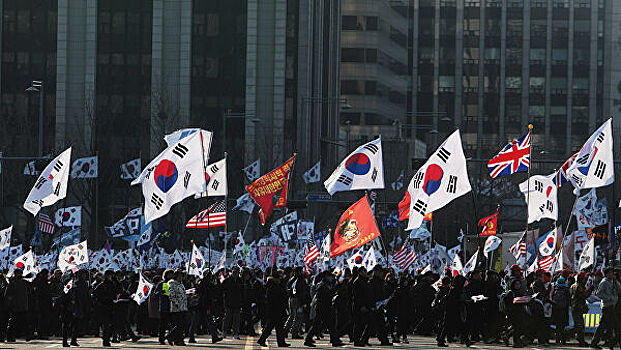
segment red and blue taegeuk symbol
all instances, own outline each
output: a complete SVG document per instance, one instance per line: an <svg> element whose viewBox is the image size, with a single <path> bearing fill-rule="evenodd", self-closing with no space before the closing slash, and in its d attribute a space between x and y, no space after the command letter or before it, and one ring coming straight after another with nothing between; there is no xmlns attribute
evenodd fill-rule
<svg viewBox="0 0 621 350"><path fill-rule="evenodd" d="M177 169L175 165L172 161L168 160L162 160L156 167L154 171L154 180L157 186L162 192L166 193L173 187L176 182L178 178L178 173Z"/></svg>
<svg viewBox="0 0 621 350"><path fill-rule="evenodd" d="M62 213L62 221L65 222L69 221L71 214L67 211L66 211Z"/></svg>
<svg viewBox="0 0 621 350"><path fill-rule="evenodd" d="M149 292L150 291L148 286L143 286L143 294L146 296L148 296Z"/></svg>
<svg viewBox="0 0 621 350"><path fill-rule="evenodd" d="M555 241L554 237L550 236L546 239L546 244L550 249L554 248Z"/></svg>
<svg viewBox="0 0 621 350"><path fill-rule="evenodd" d="M423 185L423 189L426 194L430 196L438 190L441 184L443 176L443 169L439 165L435 164L431 164L426 170Z"/></svg>
<svg viewBox="0 0 621 350"><path fill-rule="evenodd" d="M354 260L355 262L355 264L361 264L363 259L362 256L358 255L357 255Z"/></svg>
<svg viewBox="0 0 621 350"><path fill-rule="evenodd" d="M202 260L197 258L195 258L195 260L197 268L202 268Z"/></svg>
<svg viewBox="0 0 621 350"><path fill-rule="evenodd" d="M20 261L16 263L16 268L21 269L19 270L24 270L25 266L23 262L21 261Z"/></svg>
<svg viewBox="0 0 621 350"><path fill-rule="evenodd" d="M88 173L90 169L90 166L89 162L86 162L82 164L81 168L81 172Z"/></svg>
<svg viewBox="0 0 621 350"><path fill-rule="evenodd" d="M364 175L368 173L370 169L371 165L370 160L366 154L362 153L356 153L348 158L345 164L346 169L352 173L356 175Z"/></svg>

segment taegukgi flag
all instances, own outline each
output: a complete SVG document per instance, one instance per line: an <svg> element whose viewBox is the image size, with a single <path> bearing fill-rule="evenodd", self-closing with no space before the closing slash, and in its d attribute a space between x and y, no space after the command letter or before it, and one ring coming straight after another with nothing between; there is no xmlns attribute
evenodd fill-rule
<svg viewBox="0 0 621 350"><path fill-rule="evenodd" d="M66 194L69 175L71 154L71 146L51 161L39 176L28 196L24 204L25 209L36 216L41 208L55 203L59 200L65 198Z"/></svg>
<svg viewBox="0 0 621 350"><path fill-rule="evenodd" d="M381 137L359 147L344 160L340 164L331 175L324 183L326 190L332 195L337 192L341 191L345 191L369 189L384 189L384 178Z"/></svg>

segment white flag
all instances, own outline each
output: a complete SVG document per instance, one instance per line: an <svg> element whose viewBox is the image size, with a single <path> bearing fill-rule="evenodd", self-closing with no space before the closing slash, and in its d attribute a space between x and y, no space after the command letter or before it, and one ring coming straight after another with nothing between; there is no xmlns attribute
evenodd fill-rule
<svg viewBox="0 0 621 350"><path fill-rule="evenodd" d="M613 144L612 129L612 118L606 121L600 128L593 133L583 146L577 155L574 162L567 171L570 180L576 189L580 189L593 188L605 186L611 184L614 180Z"/></svg>
<svg viewBox="0 0 621 350"><path fill-rule="evenodd" d="M463 275L467 275L470 272L476 268L477 261L478 257L479 250L477 250L468 261L464 267L463 268Z"/></svg>
<svg viewBox="0 0 621 350"><path fill-rule="evenodd" d="M341 162L328 179L324 183L326 190L332 195L337 192L342 191L377 189L384 189L383 160L382 154L381 137L379 138L360 146Z"/></svg>
<svg viewBox="0 0 621 350"><path fill-rule="evenodd" d="M206 177L205 176L206 181L207 191L205 192L198 193L195 195L195 199L204 197L221 196L227 196L228 189L227 188L227 180L226 157L220 160L207 166Z"/></svg>
<svg viewBox="0 0 621 350"><path fill-rule="evenodd" d="M73 162L71 172L71 178L98 178L98 159L97 155L92 157L78 158Z"/></svg>
<svg viewBox="0 0 621 350"><path fill-rule="evenodd" d="M73 269L82 264L87 264L89 260L88 258L87 241L82 242L77 244L67 246L63 248L58 257L58 268L63 272L64 272L70 269Z"/></svg>
<svg viewBox="0 0 621 350"><path fill-rule="evenodd" d="M0 230L0 250L2 250L10 247L12 229L13 227L12 225L6 229Z"/></svg>
<svg viewBox="0 0 621 350"><path fill-rule="evenodd" d="M187 274L196 276L199 278L203 278L203 271L205 267L205 260L202 254L195 244L193 244L192 254L191 255L190 260L187 266Z"/></svg>
<svg viewBox="0 0 621 350"><path fill-rule="evenodd" d="M61 208L55 212L55 222L56 226L63 227L72 227L81 226L81 218L82 206L75 206L73 207Z"/></svg>
<svg viewBox="0 0 621 350"><path fill-rule="evenodd" d="M40 172L36 170L35 164L36 160L35 162L34 160L27 163L24 169L23 174L26 175L34 176L39 175Z"/></svg>
<svg viewBox="0 0 621 350"><path fill-rule="evenodd" d="M377 264L377 262L374 248L372 245L365 255L362 262L362 266L365 267L365 268L367 272L372 270Z"/></svg>
<svg viewBox="0 0 621 350"><path fill-rule="evenodd" d="M24 204L24 208L36 216L41 208L54 204L59 200L65 198L66 194L69 174L71 154L71 148L68 148L49 163L38 178L30 192Z"/></svg>
<svg viewBox="0 0 621 350"><path fill-rule="evenodd" d="M136 292L133 296L133 300L140 305L141 304L145 301L146 301L153 287L153 285L146 280L142 274L141 272L139 275L139 283Z"/></svg>
<svg viewBox="0 0 621 350"><path fill-rule="evenodd" d="M391 186L394 191L399 191L402 187L403 189L403 182L405 174L404 170L402 170L399 176L391 185Z"/></svg>
<svg viewBox="0 0 621 350"><path fill-rule="evenodd" d="M458 254L456 254L453 259L452 265L452 269L458 272L459 274L464 275L464 268Z"/></svg>
<svg viewBox="0 0 621 350"><path fill-rule="evenodd" d="M408 190L411 199L408 225L407 230L418 228L421 224L425 215L443 207L455 199L471 191L471 187L467 171L466 160L463 152L460 134L458 129L445 140L443 144L437 149L423 166L419 169L410 182Z"/></svg>
<svg viewBox="0 0 621 350"><path fill-rule="evenodd" d="M539 246L539 252L541 256L546 257L551 255L555 253L556 246L558 237L557 231L561 228L557 227L547 233L541 242Z"/></svg>
<svg viewBox="0 0 621 350"><path fill-rule="evenodd" d="M331 252L330 250L331 246L331 238L329 232L324 239L321 246L321 256L324 262L326 262L330 260Z"/></svg>
<svg viewBox="0 0 621 350"><path fill-rule="evenodd" d="M314 183L319 182L321 177L320 172L320 161L318 161L314 166L303 174L303 179L306 184Z"/></svg>
<svg viewBox="0 0 621 350"><path fill-rule="evenodd" d="M208 155L203 152L208 152L212 133L201 130L189 136L185 137L162 152L153 160L149 164L137 179L133 181L132 185L142 183L143 195L145 199L145 205L144 209L145 223L148 223L168 213L173 205L188 197L205 190L203 160Z"/></svg>
<svg viewBox="0 0 621 350"><path fill-rule="evenodd" d="M347 259L347 263L349 267L352 271L354 267L362 267L363 257L362 253L362 249L360 249L349 258Z"/></svg>
<svg viewBox="0 0 621 350"><path fill-rule="evenodd" d="M554 275L557 272L563 270L564 265L563 262L563 249L560 249L558 253L556 255L550 268L550 272Z"/></svg>
<svg viewBox="0 0 621 350"><path fill-rule="evenodd" d="M484 245L484 254L487 258L489 252L491 252L497 249L500 245L502 241L499 237L495 236L489 236L486 240L485 244Z"/></svg>
<svg viewBox="0 0 621 350"><path fill-rule="evenodd" d="M164 139L167 144L168 148L169 147L175 144L181 140L185 138L196 134L200 129L194 128L187 128L185 129L181 129L174 132L170 134L164 136Z"/></svg>
<svg viewBox="0 0 621 350"><path fill-rule="evenodd" d="M120 177L121 179L132 180L136 178L140 175L141 171L141 160L142 159L138 158L120 165L121 173Z"/></svg>
<svg viewBox="0 0 621 350"><path fill-rule="evenodd" d="M558 188L553 182L555 174L546 176L540 175L530 176L530 184L527 179L519 185L520 190L524 195L528 205L528 224L539 220L543 218L548 218L556 221L558 217L557 192Z"/></svg>
<svg viewBox="0 0 621 350"><path fill-rule="evenodd" d="M67 294L72 289L74 284L73 279L71 279L65 284L63 288L64 294Z"/></svg>
<svg viewBox="0 0 621 350"><path fill-rule="evenodd" d="M236 243L233 254L237 254L238 252L242 252L245 248L245 244L241 230L238 234L236 241Z"/></svg>
<svg viewBox="0 0 621 350"><path fill-rule="evenodd" d="M539 259L535 258L532 264L527 268L526 272L527 276L528 274L536 272L539 267L538 260Z"/></svg>
<svg viewBox="0 0 621 350"><path fill-rule="evenodd" d="M39 272L39 268L37 264L32 250L29 250L28 252L18 257L11 262L9 269L8 275L9 277L14 275L14 271L18 269L22 270L24 276L29 275L27 274L31 273L35 275Z"/></svg>
<svg viewBox="0 0 621 350"><path fill-rule="evenodd" d="M221 254L217 262L215 263L214 272L218 272L220 270L225 268L226 258L226 249L224 249Z"/></svg>
<svg viewBox="0 0 621 350"><path fill-rule="evenodd" d="M242 169L245 174L247 179L250 183L254 181L260 177L260 159L258 159L252 163L244 168Z"/></svg>
<svg viewBox="0 0 621 350"><path fill-rule="evenodd" d="M587 244L584 248L580 256L578 265L579 267L579 272L593 265L595 261L595 240L593 237Z"/></svg>

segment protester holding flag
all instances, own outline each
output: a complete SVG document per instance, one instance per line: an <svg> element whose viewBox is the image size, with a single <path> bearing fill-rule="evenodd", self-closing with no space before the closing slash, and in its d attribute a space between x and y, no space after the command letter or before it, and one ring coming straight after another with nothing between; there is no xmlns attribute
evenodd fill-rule
<svg viewBox="0 0 621 350"><path fill-rule="evenodd" d="M258 340L257 343L263 347L267 347L266 341L274 328L276 329L277 347L286 347L291 346L285 340L284 323L285 323L287 303L287 296L286 289L282 283L281 278L282 277L279 271L274 270L271 276L267 278L266 289L266 298L270 304L266 314L266 323L261 335Z"/></svg>
<svg viewBox="0 0 621 350"><path fill-rule="evenodd" d="M185 346L184 339L184 334L186 327L185 317L188 310L186 291L183 283L184 273L180 269L174 272L172 279L168 280L170 307L170 315L172 326L171 325L170 338L175 346Z"/></svg>

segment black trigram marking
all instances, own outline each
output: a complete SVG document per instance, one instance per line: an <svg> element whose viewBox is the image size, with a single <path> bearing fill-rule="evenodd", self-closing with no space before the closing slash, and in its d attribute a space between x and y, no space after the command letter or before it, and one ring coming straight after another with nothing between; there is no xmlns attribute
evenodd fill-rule
<svg viewBox="0 0 621 350"><path fill-rule="evenodd" d="M188 150L189 149L185 146L181 144L177 144L173 150L172 152L180 158L182 158L187 154Z"/></svg>
<svg viewBox="0 0 621 350"><path fill-rule="evenodd" d="M594 174L597 177L601 180L603 178L605 171L606 167L606 163L600 160L598 160Z"/></svg>
<svg viewBox="0 0 621 350"><path fill-rule="evenodd" d="M547 200L546 205L546 209L551 212L555 211L554 210L554 206L552 202L553 201Z"/></svg>
<svg viewBox="0 0 621 350"><path fill-rule="evenodd" d="M219 181L215 180L213 181L211 186L214 191L217 191L217 189L219 185Z"/></svg>
<svg viewBox="0 0 621 350"><path fill-rule="evenodd" d="M451 175L450 175L446 190L448 194L449 193L453 193L453 195L456 191L457 183L457 176Z"/></svg>
<svg viewBox="0 0 621 350"><path fill-rule="evenodd" d="M587 163L591 155L590 154L586 154L576 160L576 163L582 165Z"/></svg>
<svg viewBox="0 0 621 350"><path fill-rule="evenodd" d="M542 193L543 193L543 185L541 181L535 180L534 183L534 190L539 192Z"/></svg>
<svg viewBox="0 0 621 350"><path fill-rule="evenodd" d="M150 168L149 169L148 167L147 172L145 176L145 179L149 179L154 169L154 167Z"/></svg>
<svg viewBox="0 0 621 350"><path fill-rule="evenodd" d="M421 188L420 187L421 185L424 177L424 173L422 172L417 172L414 178L413 184L415 189Z"/></svg>
<svg viewBox="0 0 621 350"><path fill-rule="evenodd" d="M53 168L54 170L58 172L62 169L63 165L63 164L60 160L58 161L57 161Z"/></svg>
<svg viewBox="0 0 621 350"><path fill-rule="evenodd" d="M379 147L377 145L373 144L367 144L362 147L365 149L366 149L373 154L375 154L379 151Z"/></svg>
<svg viewBox="0 0 621 350"><path fill-rule="evenodd" d="M377 168L374 168L372 172L371 178L373 182L375 182L378 174Z"/></svg>
<svg viewBox="0 0 621 350"><path fill-rule="evenodd" d="M546 204L541 204L538 208L542 214L544 213L545 205Z"/></svg>
<svg viewBox="0 0 621 350"><path fill-rule="evenodd" d="M442 147L438 150L438 157L445 163L447 162L451 154L449 151Z"/></svg>
<svg viewBox="0 0 621 350"><path fill-rule="evenodd" d="M61 195L60 194L61 187L61 183L58 183L55 189L54 190L54 194L57 196Z"/></svg>
<svg viewBox="0 0 621 350"><path fill-rule="evenodd" d="M218 167L215 163L210 169L211 173L214 174L220 169Z"/></svg>
<svg viewBox="0 0 621 350"><path fill-rule="evenodd" d="M40 189L47 181L47 179L40 177L35 184L35 188L38 189Z"/></svg>
<svg viewBox="0 0 621 350"><path fill-rule="evenodd" d="M427 204L428 203L426 203L419 199L420 200L417 200L413 207L414 210L419 213L419 214L424 216L426 214Z"/></svg>
<svg viewBox="0 0 621 350"><path fill-rule="evenodd" d="M580 186L582 185L583 181L584 180L580 177L575 175L575 174L571 174L573 182Z"/></svg>
<svg viewBox="0 0 621 350"><path fill-rule="evenodd" d="M345 175L340 175L338 179L337 178L337 182L340 182L347 186L352 185L350 184L354 181L353 180L352 178Z"/></svg>
<svg viewBox="0 0 621 350"><path fill-rule="evenodd" d="M187 190L188 187L191 176L191 175L187 170L184 176L184 186Z"/></svg>
<svg viewBox="0 0 621 350"><path fill-rule="evenodd" d="M597 140L598 141L596 142L601 143L604 141L605 137L605 136L604 132L602 132L598 135Z"/></svg>
<svg viewBox="0 0 621 350"><path fill-rule="evenodd" d="M35 200L31 203L35 203L34 204L39 206L40 207L44 206L43 205L43 200Z"/></svg>
<svg viewBox="0 0 621 350"><path fill-rule="evenodd" d="M151 199L151 203L155 206L157 210L160 210L164 202L158 195L154 194L153 194Z"/></svg>

